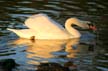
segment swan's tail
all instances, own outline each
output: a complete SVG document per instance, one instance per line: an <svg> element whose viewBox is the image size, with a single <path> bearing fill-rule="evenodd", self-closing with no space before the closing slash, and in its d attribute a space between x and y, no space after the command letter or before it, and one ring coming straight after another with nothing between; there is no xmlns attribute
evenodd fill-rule
<svg viewBox="0 0 108 71"><path fill-rule="evenodd" d="M6 29L15 33L15 34L21 37L22 37L22 35L20 31L15 29L8 28Z"/></svg>
<svg viewBox="0 0 108 71"><path fill-rule="evenodd" d="M19 30L8 28L6 29L10 31L11 31L17 34L21 33L19 31Z"/></svg>
<svg viewBox="0 0 108 71"><path fill-rule="evenodd" d="M12 31L14 31L14 29L7 28L7 30Z"/></svg>

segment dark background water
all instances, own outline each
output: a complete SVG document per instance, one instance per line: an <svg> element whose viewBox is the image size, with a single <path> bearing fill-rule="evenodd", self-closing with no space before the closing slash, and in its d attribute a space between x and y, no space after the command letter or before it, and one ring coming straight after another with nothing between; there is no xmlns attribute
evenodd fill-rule
<svg viewBox="0 0 108 71"><path fill-rule="evenodd" d="M108 71L108 48L107 44L108 44L107 40L108 28L108 1L106 0L11 0L13 1L5 0L0 0L0 59L6 59L10 58L16 60L14 61L20 65L15 69L19 69L16 71L34 71L35 69L34 65L36 65L35 62L40 62L41 64L41 61L37 59L38 60L34 60L37 58L34 53L35 58L33 57L30 58L26 57L27 53L26 49L28 48L27 44L17 45L11 43L18 38L15 34L9 31L7 31L7 28L25 28L24 24L23 24L27 17L33 14L44 13L48 15L54 19L61 23L64 23L67 18L72 17L76 17L82 20L85 20L90 21L97 27L97 31L88 31L92 33L93 34L88 33L88 34L82 36L79 43L79 46L74 46L75 48L79 48L83 51L80 53L76 53L78 55L74 57L66 57L65 51L62 50L61 52L54 52L56 53L55 57L54 55L51 62L55 62L60 64L62 65L70 60L74 60L73 61L77 66L77 70L80 71ZM33 64L27 63L30 59ZM57 55L60 56L60 55L63 57L59 57L57 61ZM82 50L86 48L89 50ZM83 30L79 30L84 32L86 32ZM74 54L76 52L72 53L70 54ZM65 25L63 24L62 24L63 26ZM96 36L95 38L93 37ZM87 52L82 52L85 51ZM64 58L63 56L64 54ZM51 59L50 57L49 59ZM49 61L50 63L50 60Z"/></svg>

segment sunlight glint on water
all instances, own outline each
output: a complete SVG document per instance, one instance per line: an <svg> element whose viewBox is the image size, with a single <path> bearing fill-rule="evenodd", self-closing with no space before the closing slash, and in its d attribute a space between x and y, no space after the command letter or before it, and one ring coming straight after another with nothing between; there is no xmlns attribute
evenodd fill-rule
<svg viewBox="0 0 108 71"><path fill-rule="evenodd" d="M107 40L107 35L106 37L107 32L106 29L108 25L107 26L108 12L107 1L105 0L101 1L99 0L93 1L85 0L81 1L77 0L50 0L52 1L44 0L34 0L26 1L28 0L18 1L19 0L11 1L7 1L1 0L0 3L0 49L0 60L10 59L14 59L17 64L20 64L13 70L16 71L34 71L37 69L36 65L40 65L39 64L44 62L48 63L52 62L57 63L63 66L69 62L71 62L74 64L75 68L74 70L76 71L76 69L79 71L108 71L108 62ZM26 28L23 23L27 18L29 16L33 14L37 14L39 13L44 13L49 15L50 17L59 22L64 26L65 20L70 17L76 17L82 20L85 20L90 21L95 25L97 26L98 30L94 32L92 31L86 30L80 30L81 34L82 32L82 37L79 39L56 41L50 41L44 40L32 41L24 39L19 39L17 35L7 30L6 28L15 28L19 29ZM90 32L88 33L87 31L88 31ZM96 38L94 37L95 35L96 37Z"/></svg>

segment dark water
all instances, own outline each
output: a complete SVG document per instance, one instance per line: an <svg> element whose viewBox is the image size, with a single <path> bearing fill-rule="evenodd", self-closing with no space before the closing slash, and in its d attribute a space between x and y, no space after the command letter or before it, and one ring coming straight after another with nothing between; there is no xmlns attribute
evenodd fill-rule
<svg viewBox="0 0 108 71"><path fill-rule="evenodd" d="M76 71L108 71L108 48L107 44L108 44L107 40L107 36L108 30L107 32L108 22L108 1L106 0L15 0L11 1L7 0L0 0L0 60L9 59L13 59L20 66L16 66L13 71L35 71L40 63L50 63L52 62L57 63L63 66L70 62L72 64L67 66L72 68ZM5 29L8 28L25 28L24 24L23 24L27 17L33 14L37 14L40 13L44 13L48 15L55 20L61 23L64 23L67 18L72 17L76 17L82 20L90 21L97 27L97 31L84 30L80 30L81 33L82 31L82 37L79 39L74 39L66 41L67 40L51 40L53 41L45 40L40 40L32 41L24 39L19 39L17 35L14 34L14 33L7 30ZM65 25L63 24L62 24L63 26Z"/></svg>

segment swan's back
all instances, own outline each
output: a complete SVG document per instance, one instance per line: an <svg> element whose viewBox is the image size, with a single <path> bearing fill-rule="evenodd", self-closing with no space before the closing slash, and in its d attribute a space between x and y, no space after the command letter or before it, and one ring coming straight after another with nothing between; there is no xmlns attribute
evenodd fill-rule
<svg viewBox="0 0 108 71"><path fill-rule="evenodd" d="M56 22L46 15L44 14L36 14L38 15L34 15L28 18L25 22L26 26L27 26L31 29L35 30L38 36L36 37L40 38L44 37L48 38L46 37L50 38L53 38L54 35L54 38L60 38L61 37L61 38L65 37L69 37L62 26ZM62 37L60 36L64 36Z"/></svg>

